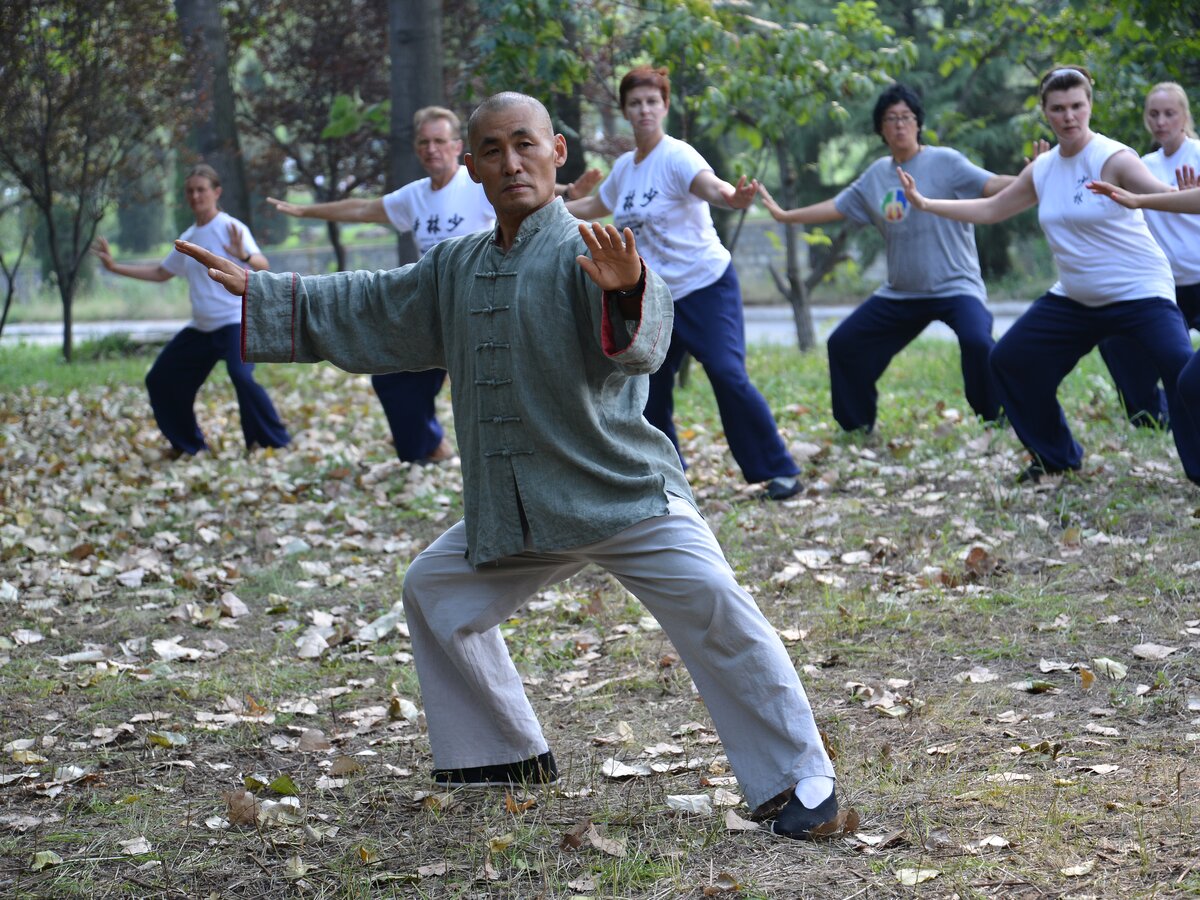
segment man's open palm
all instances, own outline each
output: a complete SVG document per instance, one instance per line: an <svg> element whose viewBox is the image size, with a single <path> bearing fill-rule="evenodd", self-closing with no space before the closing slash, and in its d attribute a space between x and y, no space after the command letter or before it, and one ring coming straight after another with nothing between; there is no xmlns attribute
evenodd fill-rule
<svg viewBox="0 0 1200 900"><path fill-rule="evenodd" d="M642 265L635 243L632 231L627 227L620 233L614 225L603 226L598 223L579 223L579 232L591 254L577 256L577 262L598 286L605 291L615 291L630 290L636 287L641 277Z"/></svg>

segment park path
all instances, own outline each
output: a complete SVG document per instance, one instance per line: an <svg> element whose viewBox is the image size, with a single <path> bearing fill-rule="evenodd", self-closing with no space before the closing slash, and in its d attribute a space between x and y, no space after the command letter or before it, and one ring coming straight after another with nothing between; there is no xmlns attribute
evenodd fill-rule
<svg viewBox="0 0 1200 900"><path fill-rule="evenodd" d="M747 343L792 344L796 341L791 308L784 304L756 305L744 307ZM185 320L130 320L124 321L80 322L75 323L74 336L76 342L98 338L108 334L123 333L140 340L166 340L186 324ZM5 328L0 342L7 343L55 344L61 342L62 323L45 323L10 323ZM995 318L994 334L999 337L1028 306L1026 302L1005 301L988 304ZM814 325L822 338L853 310L853 306L818 306L813 308ZM951 340L954 334L942 323L935 322L926 329L924 336Z"/></svg>

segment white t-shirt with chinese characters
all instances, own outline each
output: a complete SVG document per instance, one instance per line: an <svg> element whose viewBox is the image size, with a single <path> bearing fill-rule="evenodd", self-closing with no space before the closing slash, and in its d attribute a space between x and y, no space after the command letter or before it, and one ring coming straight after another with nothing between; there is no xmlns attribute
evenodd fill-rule
<svg viewBox="0 0 1200 900"><path fill-rule="evenodd" d="M1087 189L1088 182L1101 179L1103 165L1116 153L1130 150L1127 146L1095 132L1081 151L1064 159L1058 146L1034 159L1033 180L1038 199L1038 217L1055 259L1059 279L1049 292L1095 308L1117 302L1156 297L1174 299L1174 281L1166 255L1151 235L1141 210L1131 210Z"/></svg>
<svg viewBox="0 0 1200 900"><path fill-rule="evenodd" d="M242 316L241 298L231 294L222 286L209 277L207 267L174 249L161 262L161 267L173 275L187 277L193 317L188 326L204 332L211 332L231 324L240 324ZM192 225L179 237L204 248L215 255L245 266L244 262L231 257L225 246L229 241L229 226L234 224L241 232L243 250L248 254L260 253L260 249L249 230L242 222L220 210L213 219L204 225Z"/></svg>
<svg viewBox="0 0 1200 900"><path fill-rule="evenodd" d="M1200 215L1165 212L1147 209L1143 211L1151 232L1168 257L1177 285L1194 285L1200 283ZM1200 171L1200 139L1186 138L1174 154L1167 156L1162 148L1142 157L1153 176L1167 184L1177 188L1176 169L1186 165Z"/></svg>
<svg viewBox="0 0 1200 900"><path fill-rule="evenodd" d="M696 150L682 141L665 134L651 152L638 164L632 151L619 157L599 190L600 199L612 212L617 229L631 228L638 250L647 263L666 283L676 301L717 281L729 266L732 256L721 243L714 226L708 203L690 192L690 185L698 173L712 168Z"/></svg>
<svg viewBox="0 0 1200 900"><path fill-rule="evenodd" d="M454 175L446 185L436 191L432 187L430 178L418 179L384 196L382 200L385 211L393 226L400 232L412 231L419 252L422 256L433 246L444 240L495 227L495 213L484 193L482 186L471 179L464 165L459 165Z"/></svg>

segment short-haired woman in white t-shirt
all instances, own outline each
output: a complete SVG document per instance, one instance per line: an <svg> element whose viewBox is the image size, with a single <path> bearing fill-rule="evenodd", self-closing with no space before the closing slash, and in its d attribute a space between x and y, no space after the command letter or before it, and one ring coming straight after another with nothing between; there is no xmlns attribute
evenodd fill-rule
<svg viewBox="0 0 1200 900"><path fill-rule="evenodd" d="M758 182L742 177L736 186L718 177L699 153L688 144L665 134L664 125L670 103L670 82L666 68L639 66L625 74L618 88L622 112L633 128L636 149L619 157L596 195L570 202L567 207L576 217L591 221L612 214L616 227L632 229L646 263L668 284L676 303L671 345L664 365L651 378L645 416L679 447L673 422L673 382L685 353L690 353L704 368L712 386L730 450L748 483L767 482L766 495L777 501L793 496L801 490L798 467L780 436L771 410L746 373L744 326L740 288L729 251L721 244L710 215L709 205L743 210L753 204Z"/></svg>
<svg viewBox="0 0 1200 900"><path fill-rule="evenodd" d="M1166 184L1178 187L1175 171L1183 168L1200 169L1200 142L1197 138L1186 91L1176 82L1163 82L1153 86L1146 96L1143 122L1159 148L1141 157L1153 175ZM1143 205L1144 215L1153 235L1168 257L1175 281L1175 299L1187 323L1200 331L1200 217L1155 211L1148 205ZM1124 338L1105 339L1100 348L1131 420L1138 424L1167 424L1165 395L1158 385L1158 375L1136 345Z"/></svg>
<svg viewBox="0 0 1200 900"><path fill-rule="evenodd" d="M1200 484L1200 434L1181 408L1176 381L1193 353L1186 327L1173 300L1174 284L1170 266L1139 211L1118 209L1087 189L1087 183L1101 179L1137 194L1169 190L1129 148L1091 130L1092 78L1083 67L1063 66L1048 72L1038 85L1042 111L1059 141L1055 148L1038 156L1010 185L993 197L974 200L931 200L922 196L908 173L899 173L908 197L915 207L958 220L979 224L1000 221L1036 205L1061 278L1021 316L994 347L990 360L1008 419L1033 458L1018 480L1035 482L1046 476L1080 469L1083 451L1074 439L1056 395L1059 384L1083 356L1105 338L1123 334L1135 340L1144 356L1152 360L1166 388L1174 436L1184 471L1190 479Z"/></svg>
<svg viewBox="0 0 1200 900"><path fill-rule="evenodd" d="M217 362L223 359L237 397L246 448L286 446L291 439L266 391L253 378L254 365L242 362L240 345L241 303L208 277L206 267L173 249L159 264L125 264L114 261L106 239L99 237L91 249L109 272L146 281L163 282L178 274L187 277L193 319L163 348L145 378L155 421L171 445L166 454L172 458L195 454L208 448L194 413L194 398ZM193 167L185 181L185 196L196 222L180 236L218 255L258 271L270 266L245 224L219 209L220 179L213 167L202 164Z"/></svg>

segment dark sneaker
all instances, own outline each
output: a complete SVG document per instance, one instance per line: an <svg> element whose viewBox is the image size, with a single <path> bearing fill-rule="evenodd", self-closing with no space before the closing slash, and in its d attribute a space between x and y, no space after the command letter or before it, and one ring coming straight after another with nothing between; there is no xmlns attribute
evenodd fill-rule
<svg viewBox="0 0 1200 900"><path fill-rule="evenodd" d="M551 785L557 782L558 774L556 764L551 752L547 751L538 756L518 762L469 768L433 771L433 780L437 785L448 788L481 787L518 787Z"/></svg>
<svg viewBox="0 0 1200 900"><path fill-rule="evenodd" d="M771 830L774 834L800 840L813 840L820 837L829 836L832 832L822 833L822 826L837 822L839 810L835 792L831 792L828 798L813 809L806 808L794 794L771 823Z"/></svg>
<svg viewBox="0 0 1200 900"><path fill-rule="evenodd" d="M1046 467L1041 462L1033 461L1017 476L1016 483L1021 484L1031 483L1036 484L1040 483L1043 478L1054 476L1060 476L1076 470L1070 469L1059 469Z"/></svg>
<svg viewBox="0 0 1200 900"><path fill-rule="evenodd" d="M803 484L799 478L793 477L777 477L770 480L767 484L765 492L766 497L774 501L780 501L788 499L803 491Z"/></svg>

